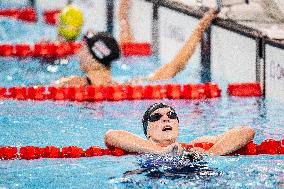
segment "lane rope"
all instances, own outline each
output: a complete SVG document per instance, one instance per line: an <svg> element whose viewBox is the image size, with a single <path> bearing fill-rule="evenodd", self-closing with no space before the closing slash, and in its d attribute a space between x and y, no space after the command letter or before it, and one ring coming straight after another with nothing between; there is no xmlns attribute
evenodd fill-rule
<svg viewBox="0 0 284 189"><path fill-rule="evenodd" d="M2 146L0 149L0 160L4 160L23 159L30 160L42 158L74 158L89 157L110 155L115 156L119 156L132 154L134 153L129 153L119 148L103 148L95 146L90 147L85 150L83 148L76 146L70 146L59 148L61 147L51 146L42 147L30 146L15 147L13 146ZM242 148L235 152L228 155L259 155L263 154L270 155L284 155L284 139L281 140L283 141L271 139L266 139L260 144L256 144L251 142ZM212 143L195 143L194 146L184 143L180 143L184 149L189 149L193 147L200 147L208 151L213 145Z"/></svg>
<svg viewBox="0 0 284 189"><path fill-rule="evenodd" d="M0 99L32 100L53 100L88 101L102 101L106 100L110 101L131 100L154 99L162 99L166 98L171 99L195 99L216 98L221 96L221 90L217 83L206 83L204 84L176 84L154 85L124 85L102 86L93 86L75 87L37 86L25 87L17 86L8 88L0 87Z"/></svg>

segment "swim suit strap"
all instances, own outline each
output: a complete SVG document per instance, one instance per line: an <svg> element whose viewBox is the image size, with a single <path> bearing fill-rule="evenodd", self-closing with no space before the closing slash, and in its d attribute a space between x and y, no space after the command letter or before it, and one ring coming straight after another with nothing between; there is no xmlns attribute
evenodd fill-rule
<svg viewBox="0 0 284 189"><path fill-rule="evenodd" d="M90 78L86 75L86 77L85 75L88 85L92 85L92 82Z"/></svg>

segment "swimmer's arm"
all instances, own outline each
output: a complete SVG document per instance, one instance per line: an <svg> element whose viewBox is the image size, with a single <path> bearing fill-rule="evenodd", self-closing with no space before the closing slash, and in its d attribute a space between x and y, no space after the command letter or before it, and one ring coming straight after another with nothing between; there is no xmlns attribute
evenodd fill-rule
<svg viewBox="0 0 284 189"><path fill-rule="evenodd" d="M119 11L118 15L119 21L120 30L119 39L120 44L128 42L132 42L134 41L134 37L133 32L130 26L129 19L129 15L130 2L131 4L130 0L120 0Z"/></svg>
<svg viewBox="0 0 284 189"><path fill-rule="evenodd" d="M187 40L183 46L179 51L171 62L166 64L161 67L148 77L148 80L153 81L160 80L164 80L172 78L178 73L184 69L189 59L192 55L198 44L201 39L202 35L206 28L210 26L212 21L216 16L215 11L212 9L207 12L194 30L190 37Z"/></svg>
<svg viewBox="0 0 284 189"><path fill-rule="evenodd" d="M225 155L233 152L241 148L253 140L255 133L254 129L248 126L241 126L243 127L234 128L227 131L222 134L217 136L213 136L201 137L197 139L192 141L190 144L192 144L202 142L207 142L215 144L209 149L208 153L214 155Z"/></svg>
<svg viewBox="0 0 284 189"><path fill-rule="evenodd" d="M88 81L87 81L86 77L75 76L71 76L69 77L65 77L61 78L58 80L51 83L50 85L55 86L86 86L88 85Z"/></svg>
<svg viewBox="0 0 284 189"><path fill-rule="evenodd" d="M171 145L167 147L161 147L149 141L142 138L141 137L126 131L118 130L110 130L105 134L105 138L104 138L106 146L115 147L120 148L128 152L139 153L161 154L167 154L171 153L174 149L172 149L177 145L176 143Z"/></svg>

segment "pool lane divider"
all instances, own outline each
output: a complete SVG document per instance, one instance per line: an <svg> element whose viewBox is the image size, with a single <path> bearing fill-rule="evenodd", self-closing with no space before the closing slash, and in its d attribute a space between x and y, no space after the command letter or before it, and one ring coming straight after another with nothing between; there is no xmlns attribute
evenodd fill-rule
<svg viewBox="0 0 284 189"><path fill-rule="evenodd" d="M152 49L150 44L146 42L130 42L126 43L122 43L120 46L122 53L122 54L124 57L135 56L151 56L152 54Z"/></svg>
<svg viewBox="0 0 284 189"><path fill-rule="evenodd" d="M7 17L23 21L28 22L36 22L37 20L37 14L34 8L30 7L25 7L27 8L14 8L4 9L0 9L0 17Z"/></svg>
<svg viewBox="0 0 284 189"><path fill-rule="evenodd" d="M51 25L57 25L57 24L58 18L57 20L58 14L62 11L59 9L52 9L54 10L50 9L52 10L44 10L43 13L43 18L45 23Z"/></svg>
<svg viewBox="0 0 284 189"><path fill-rule="evenodd" d="M249 96L255 96L257 97L262 96L262 92L260 83L255 82L253 83L230 83L227 88L227 94L230 96L238 96L242 97Z"/></svg>
<svg viewBox="0 0 284 189"><path fill-rule="evenodd" d="M78 46L78 41L75 47L71 46L65 43L60 43L56 42L54 43L38 43L33 46L26 44L19 44L15 45L9 44L0 44L0 56L5 56L5 57L9 56L24 57L59 57L65 56L76 53L78 49L81 45ZM150 43L146 42L129 42L127 43L122 43L120 46L122 53L122 55L126 57L131 56L152 56L152 48ZM0 9L0 17L3 16L12 18L28 22L37 22L37 14L35 10L31 6L26 8L18 8ZM46 24L53 25L57 25L57 17L61 10L59 8L54 10L47 10L43 11L43 17Z"/></svg>
<svg viewBox="0 0 284 189"><path fill-rule="evenodd" d="M83 148L76 146L69 146L60 148L55 146L38 147L34 146L25 146L21 147L9 146L2 146L0 149L0 160L6 160L21 159L30 160L42 158L74 158L89 157L110 155L113 156L119 156L133 154L135 153L129 153L119 148L103 148L95 146L92 146L85 150ZM284 138L281 142L273 139L266 139L259 145L251 142L244 147L233 153L228 156L237 155L258 155L262 154L271 155L275 155L284 154ZM195 147L199 147L208 150L214 145L211 143L195 143L194 146L185 143L181 143L182 148L189 149Z"/></svg>
<svg viewBox="0 0 284 189"><path fill-rule="evenodd" d="M10 44L6 43L4 44L0 44L0 56L5 57L43 57L47 58L52 57L59 58L67 56L76 54L78 52L82 45L80 42L62 42L56 41L58 42L41 42L31 45L26 43L18 44ZM144 43L140 42L138 43L124 43L120 45L121 50L124 57L135 56L152 56L152 49L150 43Z"/></svg>
<svg viewBox="0 0 284 189"><path fill-rule="evenodd" d="M102 86L95 86L73 87L40 86L24 87L17 86L8 88L0 87L0 99L32 100L51 100L88 101L111 101L132 100L155 99L162 99L166 98L171 99L195 99L216 98L221 96L221 90L216 83L206 83L204 84L183 84L185 85L177 84L153 85L124 85Z"/></svg>
<svg viewBox="0 0 284 189"><path fill-rule="evenodd" d="M0 17L6 17L10 18L27 22L37 22L37 14L36 10L32 7L26 7L24 8L12 8L0 9ZM61 10L59 9L55 9L53 10L44 10L43 13L43 18L45 23L51 25L56 25L57 23L57 17Z"/></svg>
<svg viewBox="0 0 284 189"><path fill-rule="evenodd" d="M40 42L33 45L27 44L26 43L20 44L0 44L0 56L7 57L35 57L52 58L50 57L61 58L67 56L72 55L77 53L81 47L81 43L79 42Z"/></svg>

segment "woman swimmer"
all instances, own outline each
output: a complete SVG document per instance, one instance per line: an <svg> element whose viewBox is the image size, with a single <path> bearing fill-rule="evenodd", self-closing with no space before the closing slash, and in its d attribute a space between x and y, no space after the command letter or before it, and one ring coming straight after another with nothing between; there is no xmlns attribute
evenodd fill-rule
<svg viewBox="0 0 284 189"><path fill-rule="evenodd" d="M62 10L61 11L58 16L58 29L57 27L58 39L60 41L74 41L80 35L84 20L82 11L75 6L73 5L68 5Z"/></svg>
<svg viewBox="0 0 284 189"><path fill-rule="evenodd" d="M85 43L81 49L79 53L80 62L80 66L81 70L85 72L86 76L82 77L78 76L65 77L58 80L52 83L53 85L66 86L75 86L98 85L108 85L116 83L112 80L111 69L111 62L119 58L120 54L118 43L116 41L113 37L106 33L97 33L87 32L85 39ZM201 20L198 25L195 29L190 37L188 38L183 46L171 62L162 66L149 76L145 78L136 78L130 81L130 83L145 81L149 81L164 80L172 78L178 73L184 69L189 59L192 55L195 49L198 44L205 29L210 26L212 21L216 16L214 9L210 9L204 16ZM121 15L122 19L126 16L122 16Z"/></svg>
<svg viewBox="0 0 284 189"><path fill-rule="evenodd" d="M117 147L129 152L142 153L146 153L162 155L182 155L183 150L180 143L177 142L179 131L179 119L174 109L166 104L160 103L151 106L145 113L142 120L144 133L148 139L144 139L136 135L126 131L120 130L109 130L105 135L105 145L113 147ZM189 143L191 145L202 142L213 143L213 145L209 150L205 151L203 149L194 147L191 150L210 155L224 155L229 154L241 148L253 140L255 132L252 127L246 126L231 129L219 135L213 136L205 136L197 138Z"/></svg>
<svg viewBox="0 0 284 189"><path fill-rule="evenodd" d="M75 6L73 5L69 5L60 11L58 17L57 36L56 41L61 42L68 42L75 41L79 35L80 35L82 26L83 26L84 20L82 11ZM51 57L47 58L45 57L41 59L40 58L40 63L45 65L48 64L66 64L68 63L68 59L62 58L59 59L55 57ZM43 39L42 42L49 42L51 41L47 40Z"/></svg>

